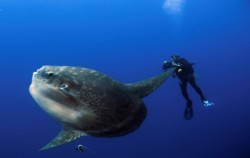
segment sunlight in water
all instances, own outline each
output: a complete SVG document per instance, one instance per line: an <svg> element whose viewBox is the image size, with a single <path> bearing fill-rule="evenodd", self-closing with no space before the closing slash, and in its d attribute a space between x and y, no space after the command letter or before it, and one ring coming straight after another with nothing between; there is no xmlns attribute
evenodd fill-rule
<svg viewBox="0 0 250 158"><path fill-rule="evenodd" d="M163 8L167 11L173 13L177 13L181 12L182 8L183 3L184 5L185 0L165 0L164 5L163 3Z"/></svg>

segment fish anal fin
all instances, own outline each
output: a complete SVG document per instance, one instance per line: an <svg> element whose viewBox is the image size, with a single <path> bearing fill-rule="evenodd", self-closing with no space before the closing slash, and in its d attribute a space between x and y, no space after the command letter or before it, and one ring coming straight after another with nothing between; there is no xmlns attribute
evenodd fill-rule
<svg viewBox="0 0 250 158"><path fill-rule="evenodd" d="M77 139L84 135L86 135L82 132L70 129L64 129L62 130L61 130L59 134L51 141L46 145L44 146L40 149L38 150L41 151L45 150L59 146Z"/></svg>

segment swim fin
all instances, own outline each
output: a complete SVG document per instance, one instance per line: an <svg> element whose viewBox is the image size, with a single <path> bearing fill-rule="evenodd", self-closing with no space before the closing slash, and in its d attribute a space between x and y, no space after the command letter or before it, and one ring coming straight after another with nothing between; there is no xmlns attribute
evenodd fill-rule
<svg viewBox="0 0 250 158"><path fill-rule="evenodd" d="M184 118L187 120L191 120L193 117L193 110L192 106L186 106L184 113Z"/></svg>
<svg viewBox="0 0 250 158"><path fill-rule="evenodd" d="M216 104L207 100L204 100L203 103L204 106L207 107L215 105Z"/></svg>

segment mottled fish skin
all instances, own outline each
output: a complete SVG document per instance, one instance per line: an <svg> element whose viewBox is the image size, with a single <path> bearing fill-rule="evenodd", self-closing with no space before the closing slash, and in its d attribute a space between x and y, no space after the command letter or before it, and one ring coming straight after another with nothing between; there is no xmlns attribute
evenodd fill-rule
<svg viewBox="0 0 250 158"><path fill-rule="evenodd" d="M39 104L42 109L61 123L64 127L60 134L48 144L40 150L45 150L51 148L67 143L83 135L87 135L103 137L112 137L125 135L137 129L141 125L147 114L147 110L142 100L143 97L146 96L160 86L173 71L173 69L159 75L150 79L132 84L124 84L115 80L108 76L97 71L85 68L65 66L44 66L33 74L32 83L30 86L30 92L35 101Z"/></svg>

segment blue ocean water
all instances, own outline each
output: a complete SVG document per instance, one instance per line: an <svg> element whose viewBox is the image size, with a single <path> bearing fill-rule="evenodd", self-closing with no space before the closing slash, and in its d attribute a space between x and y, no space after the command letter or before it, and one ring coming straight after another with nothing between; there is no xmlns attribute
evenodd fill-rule
<svg viewBox="0 0 250 158"><path fill-rule="evenodd" d="M249 89L250 71L249 67L250 49L250 3L246 0L188 0L184 1L176 0L115 0L0 0L0 32L1 102L0 110L1 128L0 158L15 158L19 157L28 158L52 158L56 157L65 158L98 158L145 158L149 157L166 158L250 158L250 110ZM54 149L38 153L39 148L48 143L61 129L60 124L43 111L34 101L30 95L28 89L31 82L32 73L44 65L65 65L87 67L103 72L120 81L128 83L143 80L161 73L162 62L169 59L171 54L178 54L197 64L194 66L197 77L197 82L209 100L217 104L212 107L203 107L198 96L189 85L189 92L194 104L194 118L188 121L183 118L185 103L180 91L177 79L169 78L159 89L143 99L148 109L148 115L141 127L136 131L126 136L115 138L105 138L83 137L73 142ZM84 153L75 152L76 144L82 144L91 150ZM167 5L171 2L178 4Z"/></svg>

